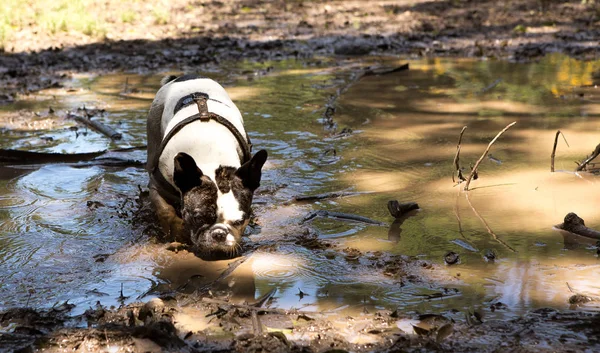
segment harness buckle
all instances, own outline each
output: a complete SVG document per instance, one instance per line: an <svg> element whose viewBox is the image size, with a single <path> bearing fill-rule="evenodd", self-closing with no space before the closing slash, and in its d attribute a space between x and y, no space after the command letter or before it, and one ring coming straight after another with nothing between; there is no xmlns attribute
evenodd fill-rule
<svg viewBox="0 0 600 353"><path fill-rule="evenodd" d="M210 114L208 110L207 104L207 100L206 96L202 95L194 95L193 98L197 105L199 113L199 118L201 122L208 122L210 119Z"/></svg>

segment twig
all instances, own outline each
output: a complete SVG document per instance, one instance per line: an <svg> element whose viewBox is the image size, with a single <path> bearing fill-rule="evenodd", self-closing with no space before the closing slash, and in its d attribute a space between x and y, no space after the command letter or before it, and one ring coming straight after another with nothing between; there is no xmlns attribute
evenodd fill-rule
<svg viewBox="0 0 600 353"><path fill-rule="evenodd" d="M301 311L297 309L292 309L288 310L277 308L263 308L245 304L238 304L223 300L216 299L212 298L205 297L200 300L205 303L215 304L222 305L226 305L237 308L253 310L261 312L280 314L284 315L297 314L301 313L307 315L318 315L323 313L317 312Z"/></svg>
<svg viewBox="0 0 600 353"><path fill-rule="evenodd" d="M491 141L486 149L482 155L476 163L468 177L465 184L464 191L468 191L469 185L473 177L477 172L477 169L479 165L488 153L491 147L500 136L507 130L515 124L516 124L516 121L509 124L501 131L497 134L495 138Z"/></svg>
<svg viewBox="0 0 600 353"><path fill-rule="evenodd" d="M561 135L562 135L567 147L570 147L568 143L564 134L559 130L557 130L555 137L553 148L551 156L551 172L554 172L555 170L554 165L555 157L555 153L557 146L558 136Z"/></svg>
<svg viewBox="0 0 600 353"><path fill-rule="evenodd" d="M253 326L253 330L255 335L263 335L263 327L257 312L255 309L251 313L251 317ZM254 303L249 305L251 305L257 308L261 308L264 303L274 295L277 289L274 288L260 298Z"/></svg>
<svg viewBox="0 0 600 353"><path fill-rule="evenodd" d="M463 232L461 218L459 212L459 196L460 192L459 190L456 199L456 201L454 207L454 211L456 218L458 222L459 233L466 241L467 239Z"/></svg>
<svg viewBox="0 0 600 353"><path fill-rule="evenodd" d="M381 226L387 226L387 224L382 222L377 221L366 217L346 213L326 211L327 210L317 210L319 211L314 211L305 216L301 223L309 221L317 217L325 217L334 218L339 220L343 220L359 222L369 224Z"/></svg>
<svg viewBox="0 0 600 353"><path fill-rule="evenodd" d="M371 192L355 192L335 191L337 192L332 192L313 195L303 195L295 196L292 201L301 202L309 202L321 200L325 199L338 198L342 197L353 196L367 193Z"/></svg>
<svg viewBox="0 0 600 353"><path fill-rule="evenodd" d="M478 212L471 203L469 198L468 193L465 193L466 198L469 205L474 213L479 219L483 224L488 232L494 239L495 240L504 246L508 249L513 252L517 252L516 250L506 243L497 237L497 236L491 229L485 220Z"/></svg>
<svg viewBox="0 0 600 353"><path fill-rule="evenodd" d="M331 96L325 106L325 110L322 117L323 123L326 127L327 130L336 130L336 124L333 120L333 116L335 113L335 108L337 99L351 87L355 83L359 81L362 77L374 75L381 75L410 69L409 68L409 64L405 64L396 68L390 69L378 67L374 68L369 67L358 72L352 75L349 81L342 87L337 90L335 94Z"/></svg>
<svg viewBox="0 0 600 353"><path fill-rule="evenodd" d="M251 319L253 328L254 336L258 336L263 334L263 328L257 313L254 309L252 312L251 310Z"/></svg>
<svg viewBox="0 0 600 353"><path fill-rule="evenodd" d="M195 291L197 293L201 293L208 292L209 289L214 285L222 280L228 276L238 267L245 262L248 258L248 256L243 256L228 265L228 268L223 271L215 280L202 286Z"/></svg>
<svg viewBox="0 0 600 353"><path fill-rule="evenodd" d="M92 120L91 118L82 116L68 112L67 117L75 120L88 126L97 131L114 140L120 140L123 134L119 133L109 126L103 124L96 120Z"/></svg>
<svg viewBox="0 0 600 353"><path fill-rule="evenodd" d="M570 286L568 282L566 282L567 287L571 293L575 293L575 292L571 286Z"/></svg>
<svg viewBox="0 0 600 353"><path fill-rule="evenodd" d="M585 159L578 167L576 170L577 171L582 171L586 166L589 163L597 157L600 153L600 144L598 144L590 156Z"/></svg>
<svg viewBox="0 0 600 353"><path fill-rule="evenodd" d="M459 161L459 155L461 147L461 142L463 134L467 127L468 126L464 126L461 131L457 145L457 148L453 163L457 172L457 176L461 181L465 180L460 170ZM454 175L453 173L452 178L453 182L455 182Z"/></svg>
<svg viewBox="0 0 600 353"><path fill-rule="evenodd" d="M503 81L501 80L503 79L499 78L492 83L491 84L480 91L479 94L481 94L485 93L490 90L497 86L497 85Z"/></svg>
<svg viewBox="0 0 600 353"><path fill-rule="evenodd" d="M555 170L554 164L555 162L555 153L556 151L558 138L561 132L560 130L557 130L554 141L554 143L551 155L551 172L554 172Z"/></svg>
<svg viewBox="0 0 600 353"><path fill-rule="evenodd" d="M254 306L258 308L262 307L277 291L277 288L274 288L259 298L253 303L248 303L248 305L250 305Z"/></svg>

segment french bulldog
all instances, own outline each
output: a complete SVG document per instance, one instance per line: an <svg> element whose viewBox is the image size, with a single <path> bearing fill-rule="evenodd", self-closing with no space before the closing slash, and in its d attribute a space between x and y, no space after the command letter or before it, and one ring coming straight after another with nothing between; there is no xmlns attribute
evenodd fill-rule
<svg viewBox="0 0 600 353"><path fill-rule="evenodd" d="M267 158L267 151L261 150L252 156L250 140L245 130L242 115L223 87L211 79L195 75L185 75L180 77L170 76L164 78L147 115L147 170L149 174L150 198L162 229L171 239L191 245L202 258L216 259L237 257L241 250L240 241L250 217L253 193L260 185L262 168Z"/></svg>

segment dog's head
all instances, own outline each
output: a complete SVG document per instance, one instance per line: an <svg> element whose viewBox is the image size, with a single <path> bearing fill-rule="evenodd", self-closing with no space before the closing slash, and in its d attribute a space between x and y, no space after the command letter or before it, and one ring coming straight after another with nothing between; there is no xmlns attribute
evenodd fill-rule
<svg viewBox="0 0 600 353"><path fill-rule="evenodd" d="M220 166L215 172L215 181L205 175L189 154L179 153L174 159L174 182L181 192L182 200L181 213L184 225L185 231L191 234L191 239L202 257L211 259L230 258L237 256L241 250L240 241L250 217L252 200L254 191L260 186L261 170L267 158L266 150L260 150L247 162L238 168L225 166Z"/></svg>

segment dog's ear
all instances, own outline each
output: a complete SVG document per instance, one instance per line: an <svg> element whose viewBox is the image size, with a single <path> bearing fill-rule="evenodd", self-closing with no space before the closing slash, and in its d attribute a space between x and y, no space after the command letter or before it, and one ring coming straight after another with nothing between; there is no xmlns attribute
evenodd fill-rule
<svg viewBox="0 0 600 353"><path fill-rule="evenodd" d="M173 178L176 186L180 189L182 194L188 191L194 187L202 184L201 178L203 175L202 171L198 168L193 158L189 155L185 153L178 153L174 159L174 171Z"/></svg>
<svg viewBox="0 0 600 353"><path fill-rule="evenodd" d="M240 167L239 167L235 174L242 180L243 185L253 191L257 189L260 185L261 175L261 170L268 156L267 151L265 150L260 150L247 162Z"/></svg>
<svg viewBox="0 0 600 353"><path fill-rule="evenodd" d="M163 77L160 82L162 87L163 86L172 81L176 79L177 79L178 76L173 75L170 75Z"/></svg>

